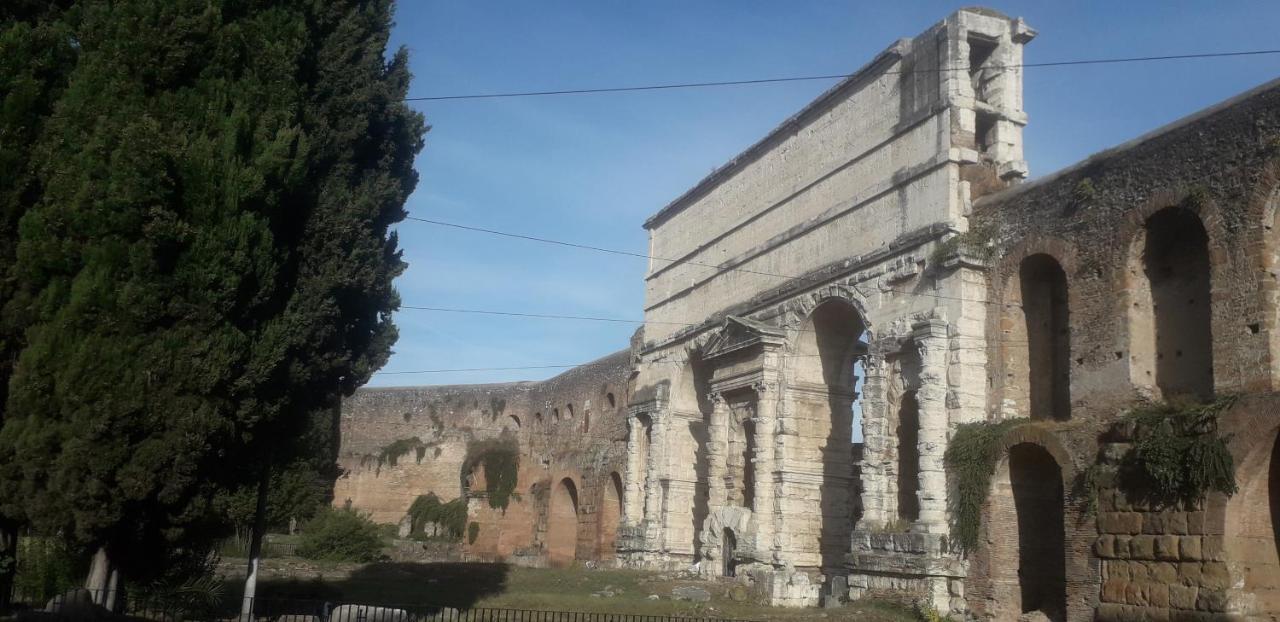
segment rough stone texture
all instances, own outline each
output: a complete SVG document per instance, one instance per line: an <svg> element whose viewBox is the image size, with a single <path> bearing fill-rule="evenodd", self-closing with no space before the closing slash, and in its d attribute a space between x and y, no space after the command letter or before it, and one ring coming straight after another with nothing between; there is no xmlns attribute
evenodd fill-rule
<svg viewBox="0 0 1280 622"><path fill-rule="evenodd" d="M1219 418L1236 462L1240 492L1230 499L1217 493L1198 504L1154 507L1125 495L1103 479L1093 521L1073 519L1073 501L1065 503L1067 619L1273 619L1280 614L1280 565L1275 536L1280 505L1280 461L1275 460L1277 351L1277 242L1274 231L1280 174L1280 84L1274 82L1046 178L977 200L974 220L988 233L997 255L989 275L992 301L1018 303L1018 274L1029 258L1049 258L1061 268L1066 280L1067 338L1057 346L1068 349L1069 371L1056 381L1069 383L1070 422L1043 424L1042 439L1023 439L1052 452L1070 486L1069 473L1095 463L1111 474L1135 438L1133 425L1112 425L1124 409L1140 399L1165 399L1180 394L1250 394ZM1020 380L1050 357L1027 357L1027 333L1010 330L1037 321L1010 305L988 319L990 361L988 411L1026 416L1028 384ZM992 542L971 563L969 595L986 595L990 601L969 599L980 616L1002 618L1010 599L991 595L1027 582L1008 575L1008 551ZM995 489L986 518L991 533L1019 523L1021 516L997 514L1008 496ZM1158 240L1178 240L1171 259ZM1160 270L1171 270L1182 281L1169 286ZM1199 254L1206 260L1199 264L1181 259ZM1205 292L1192 293L1194 283L1205 283Z"/></svg>
<svg viewBox="0 0 1280 622"><path fill-rule="evenodd" d="M645 325L630 350L543 383L363 391L343 405L343 466L337 498L396 523L416 495L432 489L446 499L461 493L460 466L467 439L496 436L511 414L521 420L520 498L502 512L471 498L470 518L481 526L473 554L545 565L617 554L626 565L733 576L772 605L800 606L880 595L925 601L943 612L985 620L1273 619L1280 614L1280 557L1275 544L1280 505L1280 282L1280 81L1270 84L1037 181L1023 184L1021 48L1036 35L1025 23L986 9L963 9L914 39L903 39L648 220L652 255L681 261L654 261L646 278ZM1184 505L1153 507L1118 490L1113 477L1136 432L1119 418L1136 401L1243 394L1219 419L1235 461L1240 492ZM942 456L959 425L1014 417L1032 419L1003 437L975 551L962 555L949 542L951 489ZM433 458L378 465L380 447L416 434ZM862 412L862 443L852 442L853 405ZM602 408L604 391L615 393L616 406ZM1085 494L1096 475L1096 508Z"/></svg>
<svg viewBox="0 0 1280 622"><path fill-rule="evenodd" d="M463 493L463 482L470 478L469 521L479 524L478 538L465 549L473 559L500 559L528 565L564 564L577 560L612 560L623 506L622 487L626 456L625 405L630 397L631 351L623 351L541 382L482 385L362 389L342 404L340 465L345 472L336 484L334 502L370 512L375 522L400 523L416 497L431 492L446 502ZM516 492L506 508L491 508L484 493L483 472L461 474L469 441L497 438L504 433L514 435L521 451ZM383 449L397 440L416 438L423 442L422 456L412 451L392 464L377 460Z"/></svg>

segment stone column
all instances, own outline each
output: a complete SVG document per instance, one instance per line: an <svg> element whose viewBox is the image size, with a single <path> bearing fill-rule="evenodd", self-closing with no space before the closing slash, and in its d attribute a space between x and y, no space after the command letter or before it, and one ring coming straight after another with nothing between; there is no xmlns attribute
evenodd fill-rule
<svg viewBox="0 0 1280 622"><path fill-rule="evenodd" d="M644 489L647 465L641 464L641 448L643 444L644 427L638 416L632 415L627 419L628 427L625 493L624 507L625 513L624 519L626 524L634 525L639 523L644 516Z"/></svg>
<svg viewBox="0 0 1280 622"><path fill-rule="evenodd" d="M725 483L726 471L726 456L728 436L729 406L721 393L711 393L708 398L712 405L708 430L708 511L713 512L727 503L727 492Z"/></svg>
<svg viewBox="0 0 1280 622"><path fill-rule="evenodd" d="M920 422L918 445L919 461L919 524L928 533L946 533L946 482L944 459L948 428L948 414L946 400L947 386L947 354L948 346L946 321L930 319L913 325L913 339L917 346L921 362L920 387L917 392Z"/></svg>
<svg viewBox="0 0 1280 622"><path fill-rule="evenodd" d="M884 466L888 461L887 448L890 439L886 431L888 416L886 399L887 365L883 356L879 354L869 354L864 359L864 373L866 377L862 388L863 456L860 468L863 492L861 501L863 510L862 521L864 530L866 525L883 525L888 522L887 503L888 488Z"/></svg>
<svg viewBox="0 0 1280 622"><path fill-rule="evenodd" d="M665 412L655 411L650 414L651 421L647 471L645 486L645 500L644 519L648 525L648 531L659 531L662 523L661 511L662 503L662 492L660 482L665 473L664 465L665 447L665 424L669 416Z"/></svg>
<svg viewBox="0 0 1280 622"><path fill-rule="evenodd" d="M763 561L771 563L776 549L773 535L776 530L774 473L775 469L774 452L774 432L776 427L778 394L776 382L758 382L753 387L757 395L753 460L754 494L752 505L756 524L757 544L759 556Z"/></svg>

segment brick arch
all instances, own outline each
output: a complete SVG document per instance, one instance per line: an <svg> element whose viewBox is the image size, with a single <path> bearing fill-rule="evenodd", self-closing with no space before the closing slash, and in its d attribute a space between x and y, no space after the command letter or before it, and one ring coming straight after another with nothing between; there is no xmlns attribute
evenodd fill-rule
<svg viewBox="0 0 1280 622"><path fill-rule="evenodd" d="M1280 388L1280 160L1274 160L1265 167L1261 182L1256 185L1248 202L1248 222L1259 225L1247 227L1246 231L1258 233L1248 243L1259 251L1251 254L1249 265L1260 266L1259 303L1265 318L1265 327L1268 332L1269 378L1269 390Z"/></svg>
<svg viewBox="0 0 1280 622"><path fill-rule="evenodd" d="M544 545L548 563L553 566L562 567L572 565L575 560L579 558L578 546L580 523L579 516L582 506L582 494L581 477L566 473L561 473L551 478L547 511L547 533Z"/></svg>
<svg viewBox="0 0 1280 622"><path fill-rule="evenodd" d="M988 334L998 336L988 340L989 351L994 351L996 363L987 404L998 413L1008 404L1015 404L1013 411L1001 413L1007 417L1020 417L1029 415L1029 409L1011 399L1009 377L1011 373L1010 360L1029 346L1025 341L1029 339L1024 330L1016 331L1015 323L1026 320L1020 312L1021 294L1017 289L1021 283L1021 269L1024 261L1037 255L1043 255L1053 259L1061 269L1065 278L1068 315L1082 308L1078 283L1079 260L1075 246L1066 240L1052 236L1033 234L1009 247L997 266L992 280L994 292L993 301L997 304L996 312L989 315ZM1070 337L1076 332L1068 329L1067 352L1078 352L1079 348ZM1021 336L1007 340L1004 336L1012 332ZM1065 363L1070 370L1071 362Z"/></svg>
<svg viewBox="0 0 1280 622"><path fill-rule="evenodd" d="M1239 490L1230 499L1219 493L1211 494L1205 504L1205 534L1222 534L1227 565L1231 572L1228 600L1234 608L1231 613L1256 615L1280 610L1280 472L1280 423L1273 415L1278 399L1272 395L1239 404L1219 418L1222 431L1230 435L1228 443L1235 462L1235 480Z"/></svg>
<svg viewBox="0 0 1280 622"><path fill-rule="evenodd" d="M1091 566L1091 547L1097 533L1093 522L1080 513L1080 507L1071 492L1079 471L1074 452L1047 424L1027 424L1010 429L997 444L1000 457L994 471L988 498L982 512L979 548L970 556L969 601L980 618L1014 619L1022 614L1023 585L1018 580L1022 539L1046 549L1030 552L1030 560L1046 560L1061 565L1061 577L1052 577L1056 584L1046 589L1055 596L1055 602L1048 605L1050 619L1067 620L1092 618L1100 580L1097 568ZM1016 452L1024 460L1040 455L1040 467L1047 467L1046 459L1056 464L1059 488L1054 499L1031 499L1035 515L1021 524L1019 505L1027 503L1014 497L1015 479L1010 469L1011 458ZM1043 540L1044 522L1060 521L1063 536L1059 542ZM1043 481L1029 488L1024 480L1023 490L1044 491ZM1028 576L1043 577L1050 573L1037 567ZM1030 531L1019 534L1023 526Z"/></svg>
<svg viewBox="0 0 1280 622"><path fill-rule="evenodd" d="M615 544L619 525L624 512L624 496L622 480L620 473L616 471L611 471L604 476L598 487L599 491L597 507L597 546L596 555L599 560L612 560L615 556Z"/></svg>
<svg viewBox="0 0 1280 622"><path fill-rule="evenodd" d="M1190 188L1156 191L1144 202L1128 212L1119 225L1117 252L1121 253L1117 265L1121 267L1120 276L1116 283L1116 317L1126 318L1121 324L1118 337L1125 354L1130 381L1135 391L1145 395L1156 392L1157 374L1152 368L1141 374L1145 367L1155 368L1157 357L1154 344L1146 344L1152 352L1143 352L1153 360L1145 362L1143 367L1135 367L1135 328L1146 327L1157 320L1155 314L1149 310L1141 314L1134 311L1135 304L1143 298L1138 289L1145 283L1134 272L1141 267L1147 223L1151 217L1168 208L1184 210L1197 218L1205 232L1209 274L1210 300L1227 298L1226 284L1230 282L1229 273L1232 269L1231 252L1227 245L1228 235L1220 207L1210 196L1203 196L1201 201L1191 201L1192 193ZM1210 311L1210 335L1209 352L1212 360L1220 362L1230 360L1230 353L1222 350L1227 342L1212 336L1225 334L1211 304ZM1214 369L1212 384L1216 387L1224 378L1221 369Z"/></svg>

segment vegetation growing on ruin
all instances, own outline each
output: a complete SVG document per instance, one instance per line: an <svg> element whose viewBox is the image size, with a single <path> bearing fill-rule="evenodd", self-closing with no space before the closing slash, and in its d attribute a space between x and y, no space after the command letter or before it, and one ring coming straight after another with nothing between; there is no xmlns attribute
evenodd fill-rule
<svg viewBox="0 0 1280 622"><path fill-rule="evenodd" d="M461 476L464 490L467 489L467 477L478 466L484 467L488 503L491 508L506 509L513 494L517 483L519 463L519 453L518 444L513 434L505 433L496 439L474 440L469 442L461 470Z"/></svg>
<svg viewBox="0 0 1280 622"><path fill-rule="evenodd" d="M1085 177L1078 181L1072 190L1072 203L1075 205L1086 205L1092 202L1097 196L1097 190L1091 178Z"/></svg>
<svg viewBox="0 0 1280 622"><path fill-rule="evenodd" d="M395 466L399 459L411 452L415 452L417 462L421 463L425 455L427 446L420 438L416 437L398 439L380 449L377 459L378 466L388 465Z"/></svg>
<svg viewBox="0 0 1280 622"><path fill-rule="evenodd" d="M474 544L478 536L480 527L478 523L473 521L468 525L467 534L468 545Z"/></svg>
<svg viewBox="0 0 1280 622"><path fill-rule="evenodd" d="M1010 419L996 422L983 421L963 424L958 427L944 455L944 459L954 493L951 498L952 525L950 531L953 545L962 551L970 551L977 547L982 508L989 492L991 479L1000 456L1000 441L1008 431L1029 421L1025 419Z"/></svg>
<svg viewBox="0 0 1280 622"><path fill-rule="evenodd" d="M1227 447L1227 438L1218 433L1218 415L1236 403L1236 396L1228 396L1209 403L1170 402L1145 405L1132 409L1125 417L1126 422L1135 425L1134 441L1121 460L1118 483L1122 491L1132 499L1141 499L1161 504L1198 501L1214 491L1230 495L1237 491L1234 475L1234 461Z"/></svg>
<svg viewBox="0 0 1280 622"><path fill-rule="evenodd" d="M996 247L994 243L998 232L995 224L973 220L968 230L957 234L937 244L929 259L929 264L933 266L940 266L952 257L963 256L978 259L984 262L988 262L995 258Z"/></svg>
<svg viewBox="0 0 1280 622"><path fill-rule="evenodd" d="M410 537L416 539L425 538L424 527L430 523L435 523L446 529L445 539L456 542L461 539L467 518L467 505L465 497L460 497L443 504L433 492L417 497L409 509L408 514L410 518Z"/></svg>

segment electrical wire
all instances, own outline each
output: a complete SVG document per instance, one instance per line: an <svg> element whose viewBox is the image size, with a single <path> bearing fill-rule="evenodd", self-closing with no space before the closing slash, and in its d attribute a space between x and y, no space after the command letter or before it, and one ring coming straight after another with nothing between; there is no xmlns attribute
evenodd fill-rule
<svg viewBox="0 0 1280 622"><path fill-rule="evenodd" d="M411 97L404 98L405 102L493 99L545 96L595 94L754 85L853 78L855 73L734 80L676 83L607 87L459 94ZM1280 54L1280 49L1147 56L1075 60L995 65L986 68L994 70L1109 64L1195 59L1240 57ZM940 73L970 70L968 66L927 69L893 70L881 72L876 75L897 75L923 73Z"/></svg>

